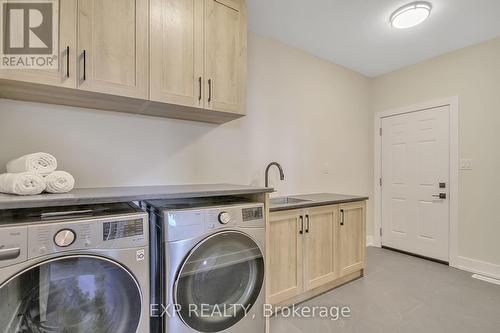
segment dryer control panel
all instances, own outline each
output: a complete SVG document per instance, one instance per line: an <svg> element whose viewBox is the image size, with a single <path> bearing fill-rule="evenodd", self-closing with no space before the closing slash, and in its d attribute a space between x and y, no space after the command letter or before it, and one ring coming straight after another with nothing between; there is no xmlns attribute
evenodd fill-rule
<svg viewBox="0 0 500 333"><path fill-rule="evenodd" d="M231 229L248 228L265 228L264 209L263 203L240 203L238 204L223 205L217 206L170 210L166 209L163 214L164 220L165 240L168 242L193 238L207 233L219 229L227 228Z"/></svg>

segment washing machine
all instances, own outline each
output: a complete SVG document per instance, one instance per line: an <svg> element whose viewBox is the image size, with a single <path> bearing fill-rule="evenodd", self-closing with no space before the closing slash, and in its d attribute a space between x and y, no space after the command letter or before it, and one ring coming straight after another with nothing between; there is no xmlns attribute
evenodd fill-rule
<svg viewBox="0 0 500 333"><path fill-rule="evenodd" d="M8 210L0 211L0 331L4 333L79 333L88 332L111 333L149 333L149 282L148 215L133 203L114 204L32 209Z"/></svg>
<svg viewBox="0 0 500 333"><path fill-rule="evenodd" d="M157 270L162 278L156 285L157 296L154 301L163 303L162 309L156 304L151 304L152 309L156 308L162 330L171 333L217 332L232 333L265 333L265 319L262 314L265 300L265 263L265 217L263 204L225 198L212 199L177 202L156 200L146 202L145 206L149 211L152 221L151 226L157 228L156 234L161 245L157 250L159 259Z"/></svg>

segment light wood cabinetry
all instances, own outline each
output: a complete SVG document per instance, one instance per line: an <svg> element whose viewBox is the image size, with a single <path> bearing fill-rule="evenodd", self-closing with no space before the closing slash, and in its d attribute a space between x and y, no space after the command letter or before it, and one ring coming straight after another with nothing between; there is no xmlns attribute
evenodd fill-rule
<svg viewBox="0 0 500 333"><path fill-rule="evenodd" d="M343 204L339 206L340 216L340 225L338 234L339 272L340 276L344 276L364 268L366 247L365 218L365 202L357 202L355 203Z"/></svg>
<svg viewBox="0 0 500 333"><path fill-rule="evenodd" d="M78 66L79 70L78 83L79 89L114 95L147 99L149 95L148 86L149 77L148 72L148 44L149 0L78 0Z"/></svg>
<svg viewBox="0 0 500 333"><path fill-rule="evenodd" d="M273 213L271 214L268 229L268 236L270 240L267 250L267 264L268 268L267 272L267 285L269 302L276 304L299 295L303 291L302 282L303 278L302 273L302 238L300 232L303 221L299 221L300 211L293 211L288 211Z"/></svg>
<svg viewBox="0 0 500 333"><path fill-rule="evenodd" d="M59 70L47 71L0 70L0 98L7 98L108 110L215 123L223 123L243 116L246 86L247 21L245 0L60 0L60 41Z"/></svg>
<svg viewBox="0 0 500 333"><path fill-rule="evenodd" d="M151 31L150 35L151 41L151 100L194 107L204 107L204 75L203 71L204 65L204 38L203 34L204 0L151 0Z"/></svg>
<svg viewBox="0 0 500 333"><path fill-rule="evenodd" d="M304 216L305 221L304 246L304 253L305 257L304 264L304 282L305 280L304 290L308 291L335 280L337 272L336 265L336 255L335 240L337 232L338 210L337 206L326 206L317 208L307 209Z"/></svg>
<svg viewBox="0 0 500 333"><path fill-rule="evenodd" d="M363 275L365 259L365 201L339 205L330 205L298 210L271 212L268 225L267 274L268 283L267 292L267 302L274 305L286 306L303 301Z"/></svg>
<svg viewBox="0 0 500 333"><path fill-rule="evenodd" d="M57 60L59 65L57 70L28 70L0 69L0 79L14 80L41 84L55 86L72 88L76 88L76 61L77 47L76 43L77 21L76 17L77 13L77 0L64 0L59 2L58 12L59 24L58 49L59 51ZM36 2L45 2L43 0Z"/></svg>
<svg viewBox="0 0 500 333"><path fill-rule="evenodd" d="M240 1L232 0L205 0L205 77L207 81L206 89L207 99L207 108L221 111L243 113L244 83L246 56L246 17L245 8Z"/></svg>

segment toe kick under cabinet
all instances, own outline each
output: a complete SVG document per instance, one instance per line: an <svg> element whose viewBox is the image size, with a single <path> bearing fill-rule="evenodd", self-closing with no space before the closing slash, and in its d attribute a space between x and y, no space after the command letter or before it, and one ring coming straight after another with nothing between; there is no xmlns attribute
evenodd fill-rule
<svg viewBox="0 0 500 333"><path fill-rule="evenodd" d="M223 123L243 116L246 86L247 42L246 0L39 0L54 4L58 34L54 41L58 67L54 69L22 69L13 66L0 68L0 98L5 98L165 117L216 123Z"/></svg>
<svg viewBox="0 0 500 333"><path fill-rule="evenodd" d="M274 305L287 306L298 303L327 291L362 276L365 265L366 234L365 229L365 201L344 204L323 206L303 209L271 212L268 227L267 270L267 302Z"/></svg>

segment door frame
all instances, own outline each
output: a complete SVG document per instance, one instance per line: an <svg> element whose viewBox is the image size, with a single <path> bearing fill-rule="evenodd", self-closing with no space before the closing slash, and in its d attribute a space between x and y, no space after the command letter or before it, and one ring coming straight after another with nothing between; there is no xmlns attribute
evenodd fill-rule
<svg viewBox="0 0 500 333"><path fill-rule="evenodd" d="M382 119L393 116L411 113L445 106L449 106L450 110L450 195L449 256L449 262L450 266L456 267L458 263L458 223L459 195L459 100L458 96L451 97L440 99L376 113L374 120L374 225L373 246L382 247L382 239L380 232L382 225L382 193L380 181L382 177L382 137L380 133L382 126Z"/></svg>

